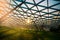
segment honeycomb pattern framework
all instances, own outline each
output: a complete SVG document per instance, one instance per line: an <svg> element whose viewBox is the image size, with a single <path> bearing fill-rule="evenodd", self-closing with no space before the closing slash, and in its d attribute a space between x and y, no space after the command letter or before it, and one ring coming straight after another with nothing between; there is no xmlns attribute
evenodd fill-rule
<svg viewBox="0 0 60 40"><path fill-rule="evenodd" d="M23 25L23 22L26 25L26 21L25 20L27 20L29 18L30 20L32 20L32 23L36 23L36 26L37 24L41 25L41 24L49 24L49 25L54 24L55 25L55 23L59 23L60 20L60 1L55 1L55 0L26 0L24 3L23 1L19 1L19 0L10 0L9 4L11 5L9 6L11 9L14 9L17 5L19 5L13 12L7 15L7 16L9 15L10 16L10 19L8 19L8 23L10 23L12 25L12 24L16 24L16 25ZM22 5L21 3L23 3ZM21 5L19 5L20 3ZM13 22L11 23L11 22ZM5 19L6 20L6 19ZM11 20L10 20L11 19ZM13 21L14 20L14 21ZM56 25L57 25L57 24Z"/></svg>

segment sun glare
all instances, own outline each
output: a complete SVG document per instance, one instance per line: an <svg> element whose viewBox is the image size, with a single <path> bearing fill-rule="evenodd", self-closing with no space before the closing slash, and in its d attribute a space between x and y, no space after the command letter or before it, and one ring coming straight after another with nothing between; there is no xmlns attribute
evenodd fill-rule
<svg viewBox="0 0 60 40"><path fill-rule="evenodd" d="M30 23L30 19L29 20L28 18L27 23Z"/></svg>
<svg viewBox="0 0 60 40"><path fill-rule="evenodd" d="M30 18L29 18L26 20L29 25L31 22L32 22Z"/></svg>

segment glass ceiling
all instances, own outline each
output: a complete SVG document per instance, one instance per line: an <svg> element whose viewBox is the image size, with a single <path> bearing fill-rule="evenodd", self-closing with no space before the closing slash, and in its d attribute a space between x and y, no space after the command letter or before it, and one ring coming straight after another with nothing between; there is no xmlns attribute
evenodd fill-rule
<svg viewBox="0 0 60 40"><path fill-rule="evenodd" d="M8 24L8 27L10 25L10 26L22 26L23 25L25 26L25 25L28 25L29 24L29 25L36 24L36 25L42 25L42 24L49 25L53 24L54 25L56 24L56 25L59 25L57 23L59 23L60 24L60 1L56 1L56 0L9 0L9 1L8 0L2 0L2 1L0 1L0 4L1 4L0 6L1 6L0 9L4 10L0 12L0 22L1 22L1 24L6 25ZM30 23L27 23L27 21L31 21ZM1 4L1 2L3 2L3 5ZM5 5L5 8L4 8L4 5ZM2 6L1 5L2 5Z"/></svg>

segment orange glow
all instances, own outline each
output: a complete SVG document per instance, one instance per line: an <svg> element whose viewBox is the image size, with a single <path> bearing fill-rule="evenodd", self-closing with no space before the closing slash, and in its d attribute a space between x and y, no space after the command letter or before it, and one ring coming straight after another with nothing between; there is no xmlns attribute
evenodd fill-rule
<svg viewBox="0 0 60 40"><path fill-rule="evenodd" d="M0 14L2 11L4 10L0 10Z"/></svg>
<svg viewBox="0 0 60 40"><path fill-rule="evenodd" d="M3 16L6 18L4 15L8 13L6 12L9 12L11 10L7 8L9 8L9 4L8 4L7 0L0 0L0 20L3 21L2 18L3 20ZM8 15L7 14L7 16L8 16Z"/></svg>

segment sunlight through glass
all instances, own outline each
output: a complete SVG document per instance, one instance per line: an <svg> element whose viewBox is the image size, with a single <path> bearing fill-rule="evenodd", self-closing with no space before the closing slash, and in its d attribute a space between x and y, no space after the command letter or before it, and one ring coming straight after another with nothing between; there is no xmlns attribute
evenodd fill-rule
<svg viewBox="0 0 60 40"><path fill-rule="evenodd" d="M32 22L30 18L29 18L26 20L29 25L31 22Z"/></svg>

